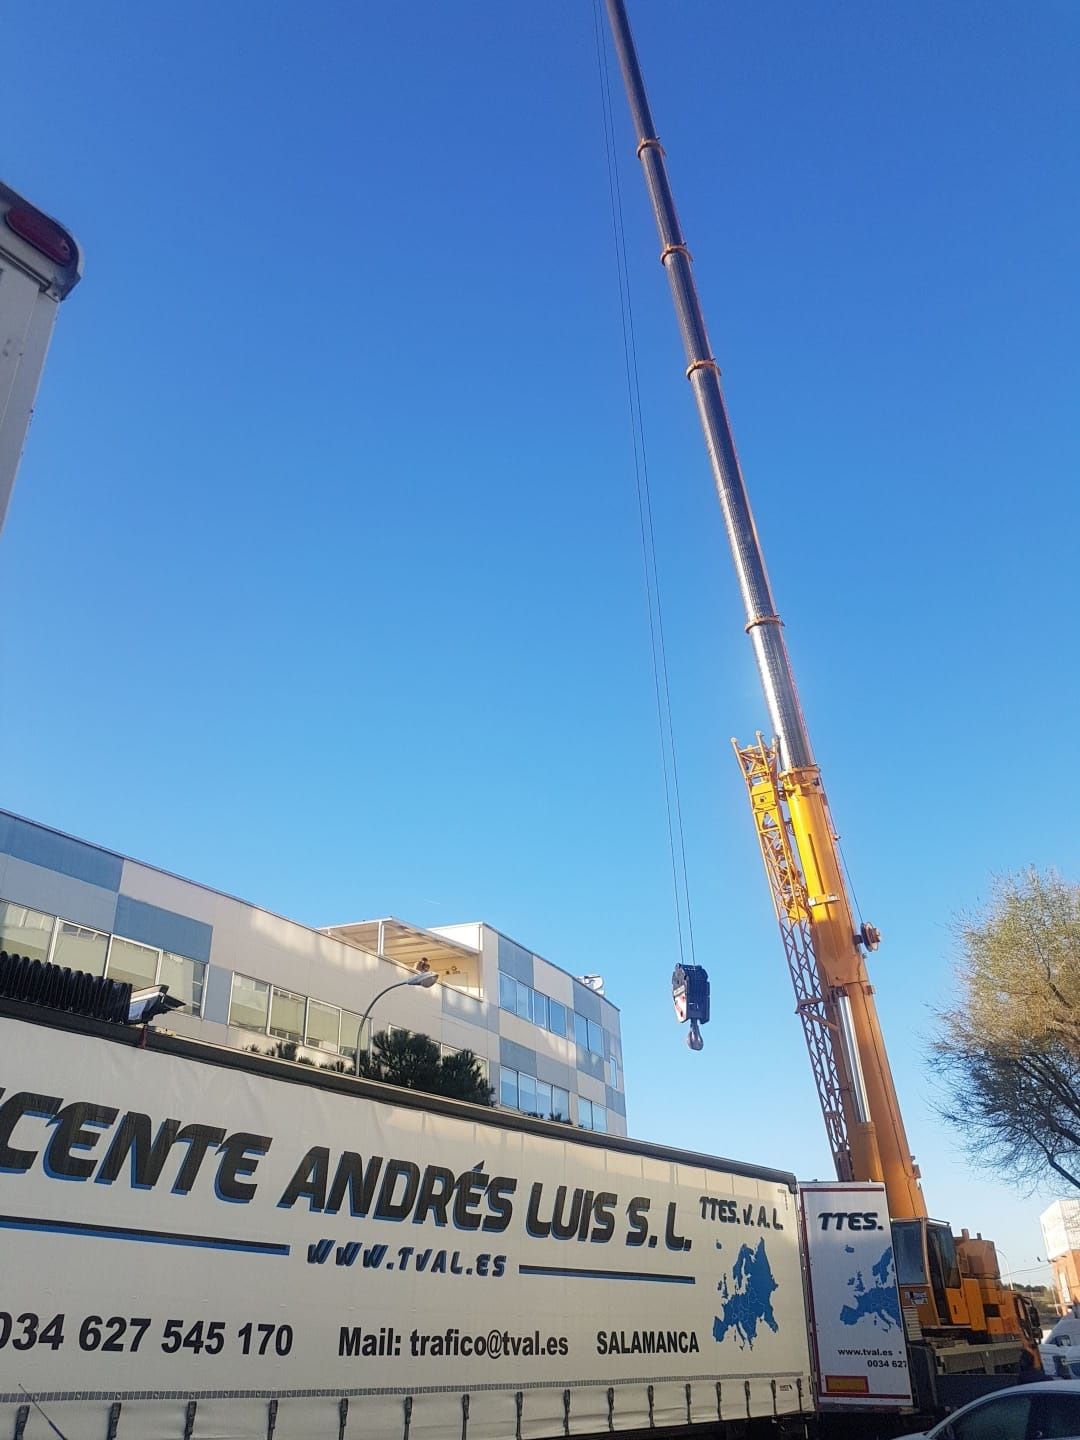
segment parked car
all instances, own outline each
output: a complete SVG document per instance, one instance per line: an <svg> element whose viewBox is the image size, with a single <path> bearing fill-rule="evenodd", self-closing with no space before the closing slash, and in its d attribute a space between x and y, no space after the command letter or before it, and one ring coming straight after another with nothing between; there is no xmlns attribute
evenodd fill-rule
<svg viewBox="0 0 1080 1440"><path fill-rule="evenodd" d="M1061 1318L1044 1337L1039 1347L1044 1369L1047 1375L1069 1378L1080 1378L1080 1317L1070 1314Z"/></svg>
<svg viewBox="0 0 1080 1440"><path fill-rule="evenodd" d="M1014 1386L987 1395L959 1409L931 1430L923 1433L924 1440L1080 1440L1080 1380L1045 1380L1037 1383Z"/></svg>

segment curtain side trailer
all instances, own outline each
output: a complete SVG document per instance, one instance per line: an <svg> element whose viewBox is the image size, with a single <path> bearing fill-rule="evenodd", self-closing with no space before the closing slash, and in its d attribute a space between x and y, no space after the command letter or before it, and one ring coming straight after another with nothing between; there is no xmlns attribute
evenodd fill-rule
<svg viewBox="0 0 1080 1440"><path fill-rule="evenodd" d="M174 1036L0 999L0 1240L5 1258L0 1317L0 1437L132 1440L314 1436L417 1440L585 1435L756 1422L800 1433L815 1404L797 1188L793 1175L474 1106Z"/></svg>

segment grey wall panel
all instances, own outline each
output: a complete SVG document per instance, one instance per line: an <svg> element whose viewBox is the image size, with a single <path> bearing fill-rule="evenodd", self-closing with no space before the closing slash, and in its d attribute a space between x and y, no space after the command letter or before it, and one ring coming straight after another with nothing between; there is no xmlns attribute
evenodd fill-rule
<svg viewBox="0 0 1080 1440"><path fill-rule="evenodd" d="M606 1102L607 1108L614 1111L620 1115L625 1116L625 1100L621 1093L613 1089L609 1086L606 1086Z"/></svg>
<svg viewBox="0 0 1080 1440"><path fill-rule="evenodd" d="M533 957L530 953L500 933L498 937L498 966L499 970L512 976L527 985L533 987Z"/></svg>
<svg viewBox="0 0 1080 1440"><path fill-rule="evenodd" d="M599 1080L604 1080L605 1076L604 1063L602 1057L596 1055L578 1045L576 1049L577 1061L577 1069Z"/></svg>
<svg viewBox="0 0 1080 1440"><path fill-rule="evenodd" d="M576 1011L587 1019L601 1024L601 1004L600 997L594 992L576 980L574 986L574 1007Z"/></svg>
<svg viewBox="0 0 1080 1440"><path fill-rule="evenodd" d="M576 1081L572 1070L569 1065L555 1060L537 1052L536 1059L536 1078L572 1092L576 1087Z"/></svg>
<svg viewBox="0 0 1080 1440"><path fill-rule="evenodd" d="M600 1022L604 1029L614 1034L618 1034L620 1030L620 1022L619 1013L615 1006L603 997L598 997L600 1006Z"/></svg>
<svg viewBox="0 0 1080 1440"><path fill-rule="evenodd" d="M117 899L114 892L62 873L10 856L4 866L3 898L23 904L97 930L112 931Z"/></svg>
<svg viewBox="0 0 1080 1440"><path fill-rule="evenodd" d="M535 1076L537 1072L537 1055L535 1051L504 1037L500 1037L500 1062L510 1068Z"/></svg>
<svg viewBox="0 0 1080 1440"><path fill-rule="evenodd" d="M123 862L121 857L78 840L64 836L0 810L0 850L11 856L115 893L119 888Z"/></svg>
<svg viewBox="0 0 1080 1440"><path fill-rule="evenodd" d="M217 965L209 965L207 973L203 1015L206 1020L227 1024L231 993L232 972Z"/></svg>
<svg viewBox="0 0 1080 1440"><path fill-rule="evenodd" d="M118 935L198 960L209 961L213 927L205 923L121 894L117 899L115 929Z"/></svg>

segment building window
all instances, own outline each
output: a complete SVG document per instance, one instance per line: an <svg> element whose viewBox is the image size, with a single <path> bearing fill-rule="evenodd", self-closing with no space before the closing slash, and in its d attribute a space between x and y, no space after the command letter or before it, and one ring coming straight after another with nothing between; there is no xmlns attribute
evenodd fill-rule
<svg viewBox="0 0 1080 1440"><path fill-rule="evenodd" d="M517 982L512 976L500 971L499 984L500 1007L512 1012L516 1011L517 999Z"/></svg>
<svg viewBox="0 0 1080 1440"><path fill-rule="evenodd" d="M302 1043L304 1036L305 997L301 995L274 987L271 999L269 1033L278 1038Z"/></svg>
<svg viewBox="0 0 1080 1440"><path fill-rule="evenodd" d="M183 1009L197 1015L201 1013L206 964L202 962L156 949L114 935L109 943L107 974L110 979L130 983L136 990L159 983L167 986L169 995L181 1002Z"/></svg>
<svg viewBox="0 0 1080 1440"><path fill-rule="evenodd" d="M266 983L234 972L232 983L229 1024L265 1034L268 1022L270 986Z"/></svg>
<svg viewBox="0 0 1080 1440"><path fill-rule="evenodd" d="M112 937L109 948L107 974L110 979L131 983L135 990L153 985L157 982L160 951L119 937Z"/></svg>
<svg viewBox="0 0 1080 1440"><path fill-rule="evenodd" d="M614 1089L618 1089L619 1085L619 1065L617 1057L613 1055L609 1055L607 1059L608 1079L607 1083Z"/></svg>
<svg viewBox="0 0 1080 1440"><path fill-rule="evenodd" d="M20 955L32 960L47 961L56 917L9 901L0 901L0 949L11 955Z"/></svg>
<svg viewBox="0 0 1080 1440"><path fill-rule="evenodd" d="M500 1007L560 1037L565 1037L567 1033L567 1008L543 993L533 989L504 972L500 972ZM586 1037L580 1042L583 1046L587 1045L587 1033L583 1031Z"/></svg>
<svg viewBox="0 0 1080 1440"><path fill-rule="evenodd" d="M341 1012L335 1007L313 999L308 999L305 1032L305 1043L313 1047L335 1051L339 1050ZM354 1041L356 1033L354 1029L353 1034Z"/></svg>
<svg viewBox="0 0 1080 1440"><path fill-rule="evenodd" d="M66 921L61 921L56 934L52 958L55 963L67 968L96 975L104 975L109 939L108 934L77 925Z"/></svg>
<svg viewBox="0 0 1080 1440"><path fill-rule="evenodd" d="M537 1094L535 1077L529 1075L523 1072L519 1072L518 1079L518 1091L519 1095L518 1108L524 1114L535 1117L537 1113Z"/></svg>
<svg viewBox="0 0 1080 1440"><path fill-rule="evenodd" d="M183 1008L190 1013L201 1015L205 983L206 963L168 952L162 952L158 982L167 985L170 996L183 1002Z"/></svg>
<svg viewBox="0 0 1080 1440"><path fill-rule="evenodd" d="M578 1103L579 1127L599 1133L607 1133L607 1115L604 1107L579 1096Z"/></svg>
<svg viewBox="0 0 1080 1440"><path fill-rule="evenodd" d="M575 1011L574 1016L574 1037L577 1045L595 1055L604 1056L604 1033L602 1027L595 1022L589 1021Z"/></svg>
<svg viewBox="0 0 1080 1440"><path fill-rule="evenodd" d="M530 988L522 983L518 982L516 994L516 1012L522 1019L532 1021L533 1007L532 1003L533 993Z"/></svg>
<svg viewBox="0 0 1080 1440"><path fill-rule="evenodd" d="M502 1066L500 1072L500 1103L504 1108L513 1109L534 1118L562 1120L569 1120L569 1091L536 1079L532 1076Z"/></svg>
<svg viewBox="0 0 1080 1440"><path fill-rule="evenodd" d="M341 1013L339 1050L342 1055L355 1060L357 1041L362 1019L361 1015L343 1009Z"/></svg>

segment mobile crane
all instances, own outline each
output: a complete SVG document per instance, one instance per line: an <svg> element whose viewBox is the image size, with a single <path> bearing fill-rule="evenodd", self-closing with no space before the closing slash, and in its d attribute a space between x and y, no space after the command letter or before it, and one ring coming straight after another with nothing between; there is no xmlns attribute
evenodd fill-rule
<svg viewBox="0 0 1080 1440"><path fill-rule="evenodd" d="M1015 1362L1021 1344L1035 1340L1034 1313L1029 1301L1002 1284L993 1243L929 1218L918 1169L910 1152L865 961L881 940L875 926L855 922L831 815L800 704L782 627L756 529L692 272L691 258L675 209L664 153L653 122L623 0L605 2L637 140L637 152L648 191L687 360L686 374L696 403L745 609L745 628L750 637L775 739L733 744L747 790L838 1179L884 1182L893 1223L895 1261L907 1337L933 1346L941 1369L965 1369L975 1346L985 1347L979 1368Z"/></svg>

